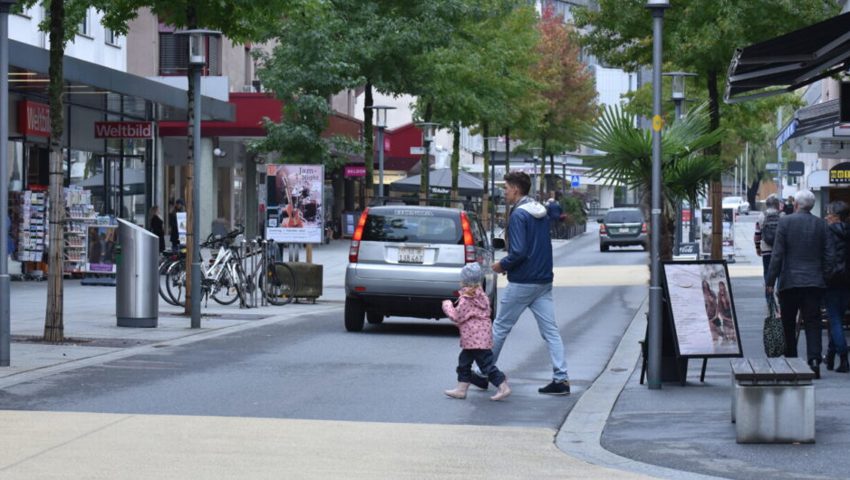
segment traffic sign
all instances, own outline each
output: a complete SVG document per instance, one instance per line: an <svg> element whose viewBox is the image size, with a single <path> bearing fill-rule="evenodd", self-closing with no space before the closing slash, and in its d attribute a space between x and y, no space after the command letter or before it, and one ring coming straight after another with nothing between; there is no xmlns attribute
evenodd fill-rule
<svg viewBox="0 0 850 480"><path fill-rule="evenodd" d="M660 132L662 129L664 122L661 116L659 115L655 115L652 120L652 127L656 132Z"/></svg>
<svg viewBox="0 0 850 480"><path fill-rule="evenodd" d="M571 175L571 187L579 187L580 185L580 175Z"/></svg>
<svg viewBox="0 0 850 480"><path fill-rule="evenodd" d="M765 169L769 171L776 171L780 170L780 167L778 163L768 163L765 165Z"/></svg>

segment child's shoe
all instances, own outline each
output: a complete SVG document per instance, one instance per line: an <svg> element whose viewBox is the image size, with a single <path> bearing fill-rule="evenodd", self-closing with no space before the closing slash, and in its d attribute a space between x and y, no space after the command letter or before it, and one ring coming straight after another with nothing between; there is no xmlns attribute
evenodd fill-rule
<svg viewBox="0 0 850 480"><path fill-rule="evenodd" d="M499 401L504 399L511 394L511 390L506 380L498 386L497 393L493 396L489 398L494 401Z"/></svg>
<svg viewBox="0 0 850 480"><path fill-rule="evenodd" d="M465 382L459 382L456 388L451 390L445 390L444 393L448 396L457 399L466 399L467 391L471 383Z"/></svg>

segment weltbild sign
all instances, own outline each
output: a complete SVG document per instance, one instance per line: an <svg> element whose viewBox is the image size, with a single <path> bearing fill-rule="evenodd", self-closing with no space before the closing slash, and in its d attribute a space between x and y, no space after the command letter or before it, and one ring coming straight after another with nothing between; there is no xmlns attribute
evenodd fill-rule
<svg viewBox="0 0 850 480"><path fill-rule="evenodd" d="M153 137L153 122L94 122L95 138L129 138L148 139Z"/></svg>

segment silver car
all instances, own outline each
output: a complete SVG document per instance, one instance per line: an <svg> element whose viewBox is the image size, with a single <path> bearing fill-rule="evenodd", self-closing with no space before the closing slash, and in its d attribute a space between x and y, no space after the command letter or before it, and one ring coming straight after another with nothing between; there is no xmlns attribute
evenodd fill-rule
<svg viewBox="0 0 850 480"><path fill-rule="evenodd" d="M441 319L445 317L441 307L442 300L457 298L462 267L467 263L478 262L485 273L484 288L491 300L492 316L496 316L497 276L490 268L494 257L492 247L476 215L459 209L421 206L380 206L370 208L363 212L352 237L345 283L345 328L349 331L361 331L364 325L364 318L373 324L380 324L387 316L400 316Z"/></svg>

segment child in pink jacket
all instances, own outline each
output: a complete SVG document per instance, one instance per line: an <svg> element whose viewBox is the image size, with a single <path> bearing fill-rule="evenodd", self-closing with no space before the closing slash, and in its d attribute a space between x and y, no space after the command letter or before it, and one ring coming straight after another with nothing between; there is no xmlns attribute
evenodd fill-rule
<svg viewBox="0 0 850 480"><path fill-rule="evenodd" d="M443 301L442 307L445 314L459 327L461 352L459 356L457 371L459 383L455 389L443 391L450 397L465 400L472 376L471 366L474 360L483 374L487 376L490 382L499 389L490 399L496 401L504 399L511 393L504 374L495 365L492 350L492 331L489 300L481 286L483 276L480 265L476 263L470 263L465 265L461 272L461 291L455 306L450 300Z"/></svg>

